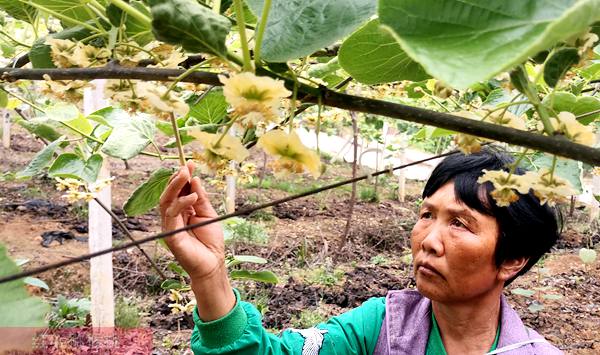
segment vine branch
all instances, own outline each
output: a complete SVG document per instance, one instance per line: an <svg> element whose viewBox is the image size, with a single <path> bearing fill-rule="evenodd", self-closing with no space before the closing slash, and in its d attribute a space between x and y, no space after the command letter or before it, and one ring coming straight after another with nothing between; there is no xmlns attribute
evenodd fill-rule
<svg viewBox="0 0 600 355"><path fill-rule="evenodd" d="M303 94L299 99L307 103L317 104L319 95L321 95L323 104L329 106L347 110L380 115L412 122L434 126L529 148L543 151L590 164L600 167L600 150L572 142L561 136L545 136L485 122L480 122L448 114L410 106L335 92L324 87L315 88L299 82L299 92ZM43 76L48 75L55 80L129 79L155 81L172 81L182 74L185 70L173 69L145 68L127 68L112 64L104 67L96 68L44 69L26 69L0 68L0 73L2 80L11 82L23 79L32 80L44 80ZM216 73L195 71L181 81L218 86L222 85ZM294 81L284 78L289 89L293 87ZM276 75L267 71L260 70L260 75Z"/></svg>

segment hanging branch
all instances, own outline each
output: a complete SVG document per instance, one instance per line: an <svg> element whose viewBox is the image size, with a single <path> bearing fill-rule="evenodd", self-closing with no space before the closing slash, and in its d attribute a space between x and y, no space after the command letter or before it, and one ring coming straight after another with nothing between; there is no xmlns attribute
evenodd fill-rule
<svg viewBox="0 0 600 355"><path fill-rule="evenodd" d="M100 199L94 197L94 201L104 209L112 218L116 222L119 227L124 233L131 241L136 241L129 230L112 210L105 205ZM139 250L150 263L151 265L157 272L164 282L167 278L154 261L146 252L146 251L142 249L140 245L135 245Z"/></svg>
<svg viewBox="0 0 600 355"><path fill-rule="evenodd" d="M351 117L352 121L353 135L353 154L352 175L352 179L356 178L358 161L358 131L357 114L354 112L350 112ZM357 182L353 182L348 215L343 235L340 244L340 249L346 245L350 230L352 215L353 215L354 207L356 202Z"/></svg>
<svg viewBox="0 0 600 355"><path fill-rule="evenodd" d="M304 95L298 98L307 103L318 103L318 97L322 94L322 103L325 105L351 111L361 112L389 117L422 124L434 126L485 138L534 149L587 163L596 166L600 166L600 150L573 142L562 136L546 136L490 123L467 119L449 114L385 101L361 97L336 92L323 87L316 88L300 83L299 91ZM99 68L41 69L24 69L0 68L1 80L14 81L23 79L34 80L44 80L44 75L48 75L54 80L90 80L103 78L110 79L132 79L154 81L172 81L185 71L176 69L140 68L126 68L114 64ZM216 73L202 72L194 72L181 81L221 86ZM274 76L281 79L276 74L263 70L257 70L258 74ZM293 81L284 78L287 88L293 88Z"/></svg>
<svg viewBox="0 0 600 355"><path fill-rule="evenodd" d="M157 234L131 242L122 244L114 247L92 253L82 255L77 257L25 271L11 275L0 277L0 284L20 279L24 277L35 275L72 264L113 252L126 249L146 243L168 237L183 232L228 219L234 217L251 214L256 211L305 197L370 178L374 176L385 174L411 166L416 165L432 160L455 154L460 152L456 150L428 158L373 173L338 182L276 200L245 209L241 209L237 211L210 219L197 223L188 225L174 230Z"/></svg>

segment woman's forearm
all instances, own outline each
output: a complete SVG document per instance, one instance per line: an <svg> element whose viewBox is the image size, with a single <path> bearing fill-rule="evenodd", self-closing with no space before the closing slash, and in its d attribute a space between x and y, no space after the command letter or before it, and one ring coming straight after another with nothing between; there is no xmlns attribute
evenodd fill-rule
<svg viewBox="0 0 600 355"><path fill-rule="evenodd" d="M207 322L221 318L228 314L234 307L236 300L224 266L208 278L203 278L199 280L192 279L191 286L196 298L198 309L198 315L202 321Z"/></svg>

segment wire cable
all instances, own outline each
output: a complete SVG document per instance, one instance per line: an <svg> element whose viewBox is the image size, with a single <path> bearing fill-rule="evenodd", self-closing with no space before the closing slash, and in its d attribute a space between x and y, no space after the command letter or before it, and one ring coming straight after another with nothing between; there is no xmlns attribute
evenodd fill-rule
<svg viewBox="0 0 600 355"><path fill-rule="evenodd" d="M458 149L446 153L399 166L378 171L371 174L367 174L321 187L255 206L240 210L208 220L194 224L190 224L181 228L166 232L162 232L154 235L99 251L83 255L63 261L46 265L36 268L0 278L0 284L39 274L48 271L83 261L109 253L126 249L146 243L167 237L189 230L225 220L230 218L249 214L255 211L270 207L332 189L363 180L369 179L375 176L392 173L394 171L458 153Z"/></svg>

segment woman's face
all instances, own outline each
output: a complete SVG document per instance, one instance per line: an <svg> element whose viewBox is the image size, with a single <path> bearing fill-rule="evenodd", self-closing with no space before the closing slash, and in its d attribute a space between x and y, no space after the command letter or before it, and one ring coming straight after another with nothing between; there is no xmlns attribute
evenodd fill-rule
<svg viewBox="0 0 600 355"><path fill-rule="evenodd" d="M456 200L454 190L454 183L450 182L440 188L431 196L425 199L421 207L418 220L412 231L411 243L415 276L419 292L432 300L444 303L450 302L462 302L481 296L504 283L498 277L499 270L494 262L494 254L499 231L495 218L481 213Z"/></svg>

